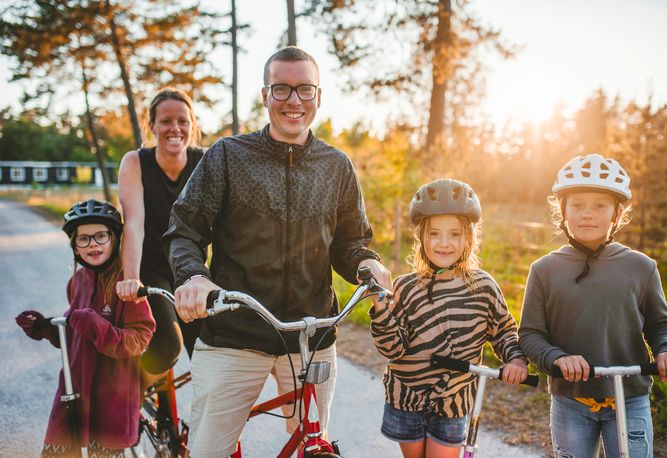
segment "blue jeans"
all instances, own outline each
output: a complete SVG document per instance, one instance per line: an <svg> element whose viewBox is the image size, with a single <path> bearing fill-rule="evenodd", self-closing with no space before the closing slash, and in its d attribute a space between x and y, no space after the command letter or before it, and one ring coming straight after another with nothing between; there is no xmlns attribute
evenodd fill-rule
<svg viewBox="0 0 667 458"><path fill-rule="evenodd" d="M467 434L466 426L468 417L447 418L428 411L420 412L403 411L388 404L385 404L381 432L387 438L397 442L418 442L429 438L444 446L460 446L464 444Z"/></svg>
<svg viewBox="0 0 667 458"><path fill-rule="evenodd" d="M597 412L591 412L589 407L572 398L553 395L551 405L551 430L554 454L558 458L598 458L600 437L602 437L606 457L614 458L619 456L619 448L616 424L616 411L609 407L603 408ZM650 410L649 395L626 398L626 411L629 449L631 458L644 458L653 456L653 430Z"/></svg>

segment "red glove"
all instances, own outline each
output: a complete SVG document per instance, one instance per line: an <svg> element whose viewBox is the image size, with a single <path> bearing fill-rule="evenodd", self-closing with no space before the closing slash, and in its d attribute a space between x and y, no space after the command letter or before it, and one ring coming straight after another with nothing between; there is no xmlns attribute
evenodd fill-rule
<svg viewBox="0 0 667 458"><path fill-rule="evenodd" d="M46 337L46 330L50 324L40 312L29 310L21 313L15 318L16 322L23 330L26 335L35 340L41 340Z"/></svg>

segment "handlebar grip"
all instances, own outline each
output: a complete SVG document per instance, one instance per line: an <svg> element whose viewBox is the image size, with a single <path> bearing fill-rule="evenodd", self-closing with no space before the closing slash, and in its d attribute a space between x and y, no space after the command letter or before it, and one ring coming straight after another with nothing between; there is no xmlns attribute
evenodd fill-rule
<svg viewBox="0 0 667 458"><path fill-rule="evenodd" d="M363 267L359 268L357 273L359 279L365 282L366 281L373 279L373 275L370 268L368 267Z"/></svg>
<svg viewBox="0 0 667 458"><path fill-rule="evenodd" d="M51 319L53 318L37 318L33 324L33 329L39 331L43 330L51 326Z"/></svg>
<svg viewBox="0 0 667 458"><path fill-rule="evenodd" d="M553 378L563 378L563 374L561 370L558 366L553 365L551 368L550 372L550 376Z"/></svg>
<svg viewBox="0 0 667 458"><path fill-rule="evenodd" d="M535 388L538 386L539 382L539 376L534 374L528 374L526 378L522 381L519 384L531 386ZM499 374L498 379L502 380L503 367L502 369L502 366L499 370Z"/></svg>
<svg viewBox="0 0 667 458"><path fill-rule="evenodd" d="M653 362L654 363L649 363L640 365L641 369L641 374L644 375L659 375L658 369L657 367L657 363Z"/></svg>
<svg viewBox="0 0 667 458"><path fill-rule="evenodd" d="M525 380L520 383L526 385L531 386L536 388L538 386L539 382L539 376L534 374L529 374Z"/></svg>
<svg viewBox="0 0 667 458"><path fill-rule="evenodd" d="M436 367L465 373L469 372L470 367L470 363L466 361L459 360L447 357L436 355L431 356L431 365Z"/></svg>
<svg viewBox="0 0 667 458"><path fill-rule="evenodd" d="M550 374L552 378L563 378L563 374L561 370L558 366L553 365L550 370ZM591 378L595 376L595 370L594 366L589 366L589 378Z"/></svg>
<svg viewBox="0 0 667 458"><path fill-rule="evenodd" d="M140 286L137 292L137 297L146 297L149 295L148 292L148 287L144 286Z"/></svg>
<svg viewBox="0 0 667 458"><path fill-rule="evenodd" d="M208 293L206 303L206 308L209 309L213 308L214 304L214 302L218 299L219 295L221 292L221 290L213 290Z"/></svg>

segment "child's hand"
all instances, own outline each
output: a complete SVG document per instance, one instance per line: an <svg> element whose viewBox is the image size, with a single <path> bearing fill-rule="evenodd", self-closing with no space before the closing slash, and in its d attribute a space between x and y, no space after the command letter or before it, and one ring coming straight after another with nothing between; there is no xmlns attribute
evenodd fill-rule
<svg viewBox="0 0 667 458"><path fill-rule="evenodd" d="M16 322L22 329L27 336L35 340L41 340L45 337L45 333L43 329L35 329L35 321L44 319L44 316L39 312L30 310L22 312L22 313L15 317Z"/></svg>
<svg viewBox="0 0 667 458"><path fill-rule="evenodd" d="M655 359L661 381L667 382L667 352L663 352L658 354Z"/></svg>
<svg viewBox="0 0 667 458"><path fill-rule="evenodd" d="M525 380L528 374L528 370L526 362L521 358L514 358L502 367L502 379L505 383L512 384L518 384Z"/></svg>
<svg viewBox="0 0 667 458"><path fill-rule="evenodd" d="M140 280L136 279L126 279L116 283L116 292L119 298L124 301L132 301L139 302L143 300L143 298L138 298L137 293L139 289L143 285Z"/></svg>
<svg viewBox="0 0 667 458"><path fill-rule="evenodd" d="M374 259L364 259L359 263L358 268L367 267L370 269L372 274L379 286L387 290L391 291L392 287L392 283L391 272L387 269L378 261Z"/></svg>
<svg viewBox="0 0 667 458"><path fill-rule="evenodd" d="M590 368L586 360L580 355L574 355L572 356L564 356L559 358L554 361L554 365L560 368L564 379L570 382L588 381L590 372Z"/></svg>

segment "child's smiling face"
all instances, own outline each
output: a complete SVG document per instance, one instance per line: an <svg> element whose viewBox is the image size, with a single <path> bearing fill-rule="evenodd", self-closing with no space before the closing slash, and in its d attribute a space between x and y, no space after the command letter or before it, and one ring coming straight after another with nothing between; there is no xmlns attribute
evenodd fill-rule
<svg viewBox="0 0 667 458"><path fill-rule="evenodd" d="M566 198L564 219L570 232L575 239L594 250L607 240L613 223L618 218L617 205L617 199L609 194L600 192L573 192L568 194Z"/></svg>
<svg viewBox="0 0 667 458"><path fill-rule="evenodd" d="M459 218L455 215L438 215L430 217L425 235L424 247L426 255L431 262L440 268L446 268L453 264L461 258L464 250L464 238L463 229Z"/></svg>
<svg viewBox="0 0 667 458"><path fill-rule="evenodd" d="M87 263L93 266L98 266L104 264L111 256L113 249L113 245L111 242L111 231L106 225L100 224L85 224L77 227L75 235L75 252Z"/></svg>

